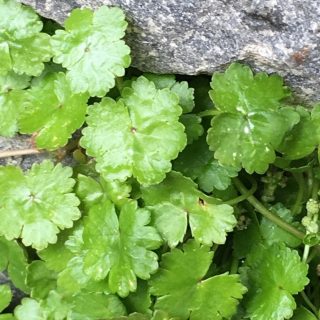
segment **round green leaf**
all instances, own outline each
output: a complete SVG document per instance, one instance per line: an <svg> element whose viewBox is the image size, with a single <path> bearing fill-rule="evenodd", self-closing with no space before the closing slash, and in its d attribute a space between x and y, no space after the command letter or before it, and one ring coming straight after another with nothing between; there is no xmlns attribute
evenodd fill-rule
<svg viewBox="0 0 320 320"><path fill-rule="evenodd" d="M15 0L0 0L0 55L1 61L0 74L4 75L11 70L19 74L24 73L31 76L39 76L44 67L43 62L48 62L51 58L50 36L44 33L40 33L42 27L42 23L36 13L29 7L24 6Z"/></svg>
<svg viewBox="0 0 320 320"><path fill-rule="evenodd" d="M54 62L61 64L68 70L67 74L67 78L70 82L72 91L78 93L85 92L89 92L91 96L104 96L115 84L115 77L120 77L124 75L125 70L130 64L130 49L121 39L124 35L127 25L124 14L120 8L110 8L102 6L94 12L88 9L74 9L65 22L65 30L57 30L51 41L54 54Z"/></svg>
<svg viewBox="0 0 320 320"><path fill-rule="evenodd" d="M67 143L73 132L77 129L81 127L84 122L87 108L88 94L74 94L70 88L64 73L55 73L46 77L36 85L29 90L26 95L25 109L20 117L19 124L21 133L35 133L35 140L38 148L53 150L63 146Z"/></svg>
<svg viewBox="0 0 320 320"><path fill-rule="evenodd" d="M29 246L31 245L38 250L44 249L50 243L55 243L60 229L71 228L74 220L80 219L80 212L77 207L79 205L79 201L71 191L75 182L70 178L72 174L71 168L63 167L60 163L54 167L53 163L49 161L45 161L40 164L34 164L31 170L24 175L20 168L8 166L6 167L0 167L0 196L2 200L0 211L1 220L0 229L0 234L5 236L9 240L21 237L24 245Z"/></svg>
<svg viewBox="0 0 320 320"><path fill-rule="evenodd" d="M83 130L83 136L80 142L81 146L85 148L88 155L95 157L97 162L97 171L101 173L106 180L124 180L132 175L142 184L146 185L158 183L162 181L171 168L171 162L186 145L186 138L183 125L178 120L182 111L178 104L178 98L167 89L157 90L152 82L142 76L132 83L132 88L125 88L122 92L122 99L116 102L109 98L103 99L101 103L90 108L87 120L88 127Z"/></svg>

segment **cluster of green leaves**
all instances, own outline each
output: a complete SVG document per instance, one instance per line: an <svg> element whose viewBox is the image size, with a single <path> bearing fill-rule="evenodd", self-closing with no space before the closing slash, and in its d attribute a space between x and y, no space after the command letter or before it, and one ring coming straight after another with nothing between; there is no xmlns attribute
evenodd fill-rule
<svg viewBox="0 0 320 320"><path fill-rule="evenodd" d="M320 105L310 109L294 105L290 91L279 76L253 72L249 67L236 63L232 64L222 73L214 73L211 82L205 77L178 79L173 75L158 75L136 71L124 72L130 63L130 50L122 39L127 25L121 9L102 7L94 12L88 9L75 9L65 21L64 27L48 25L44 34L42 21L31 9L11 0L0 0L0 135L9 137L18 133L31 134L37 148L52 151L69 145L73 146L74 164L72 168L48 160L35 164L26 172L15 166L0 166L0 320L221 320L225 319L280 320L319 320L320 298L319 265L320 249L318 188L320 181L318 146L320 142ZM16 307L17 290L25 296Z"/></svg>

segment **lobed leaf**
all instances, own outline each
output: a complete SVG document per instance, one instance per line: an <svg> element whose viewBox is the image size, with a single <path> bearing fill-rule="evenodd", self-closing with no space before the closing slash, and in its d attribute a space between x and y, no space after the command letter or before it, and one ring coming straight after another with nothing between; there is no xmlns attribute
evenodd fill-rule
<svg viewBox="0 0 320 320"><path fill-rule="evenodd" d="M32 87L26 94L25 108L20 117L19 124L21 133L32 133L36 135L35 141L38 148L43 149L54 150L67 144L68 140L75 131L84 123L87 107L88 94L74 94L70 88L69 84L66 79L65 73L58 73L50 74L37 84Z"/></svg>
<svg viewBox="0 0 320 320"><path fill-rule="evenodd" d="M106 180L124 180L133 175L141 184L146 185L158 183L162 181L171 168L171 160L177 157L178 153L185 147L186 139L183 125L177 120L182 111L178 104L177 98L167 89L157 90L152 82L143 77L140 77L132 83L132 88L125 88L122 92L122 98L116 102L110 98L104 98L101 103L90 108L87 120L88 127L83 130L83 136L79 143L86 149L87 154L96 158L97 164L96 168Z"/></svg>
<svg viewBox="0 0 320 320"><path fill-rule="evenodd" d="M242 299L242 295L246 292L246 288L240 283L238 275L229 275L225 274L219 275L203 280L204 277L207 272L212 260L213 254L207 246L201 246L192 240L183 245L183 250L174 249L170 252L163 255L159 272L150 280L151 288L151 293L158 297L155 304L155 309L163 310L168 312L170 316L177 317L182 320L186 319L197 320L221 320L225 318L230 318L236 311L238 300Z"/></svg>
<svg viewBox="0 0 320 320"><path fill-rule="evenodd" d="M211 193L214 189L221 190L227 189L231 184L231 178L238 176L238 169L228 166L222 166L213 156L209 149L205 139L201 138L192 144L188 146L180 153L178 158L174 161L174 169L179 171L197 182L200 188L207 193Z"/></svg>
<svg viewBox="0 0 320 320"><path fill-rule="evenodd" d="M226 233L232 231L237 222L233 214L233 209L230 205L223 204L216 199L205 195L197 189L196 184L190 179L177 172L171 171L162 183L158 185L142 188L142 198L147 206L152 210L153 223L163 237L172 248L182 241L184 235L189 221L191 232L195 239L201 243L209 245L213 243L223 244L226 240Z"/></svg>
<svg viewBox="0 0 320 320"><path fill-rule="evenodd" d="M217 108L221 113L213 118L208 133L207 139L210 149L214 152L214 156L224 165L235 167L242 167L251 175L254 171L262 175L268 168L268 164L275 162L275 151L280 145L285 135L293 126L299 122L299 114L289 107L281 107L281 100L289 95L287 88L283 86L282 78L274 75L268 76L264 73L259 73L254 76L248 67L235 63L230 66L224 74L217 73L213 74L211 86L213 90L209 93Z"/></svg>
<svg viewBox="0 0 320 320"><path fill-rule="evenodd" d="M2 200L0 207L0 214L2 223L0 225L0 234L11 240L21 237L24 245L32 247L39 250L43 249L50 243L55 243L60 229L71 228L74 220L80 219L80 213L78 209L79 201L71 191L74 184L74 180L70 178L72 174L71 168L63 167L59 164L55 166L49 161L45 161L40 164L34 164L31 169L24 175L20 168L10 166L0 167L0 196Z"/></svg>
<svg viewBox="0 0 320 320"><path fill-rule="evenodd" d="M8 137L12 137L18 130L18 120L22 111L23 111L25 98L25 91L23 90L29 86L30 78L29 76L16 74L11 71L4 75L0 75L0 111L3 116L0 122L0 135Z"/></svg>
<svg viewBox="0 0 320 320"><path fill-rule="evenodd" d="M292 317L296 304L293 295L303 290L304 286L308 284L309 281L307 277L308 267L306 263L301 261L299 254L297 252L286 247L282 244L275 244L271 246L260 246L249 255L246 262L246 266L248 266L247 276L249 289L245 306L249 317L253 320L267 320L271 319L278 320L288 319Z"/></svg>
<svg viewBox="0 0 320 320"><path fill-rule="evenodd" d="M72 92L81 93L88 92L92 96L96 96L103 97L115 84L115 77L120 77L124 75L125 70L130 64L130 49L121 39L124 35L127 24L123 13L120 8L110 8L102 6L93 13L90 9L74 9L65 22L65 30L57 30L51 41L54 55L54 62L61 64L68 70L67 74L67 78L70 83Z"/></svg>
<svg viewBox="0 0 320 320"><path fill-rule="evenodd" d="M127 202L122 208L118 219L114 206L110 201L106 200L100 204L95 206L90 210L88 218L85 218L83 238L83 247L86 251L84 261L84 270L93 280L101 280L108 276L109 287L112 292L116 292L122 297L127 296L130 291L136 291L137 281L136 277L146 280L157 270L158 266L156 253L150 251L158 248L161 244L161 239L156 230L152 227L147 225L150 220L150 213L145 209L139 209L134 201ZM98 234L100 242L94 242Z"/></svg>
<svg viewBox="0 0 320 320"><path fill-rule="evenodd" d="M52 56L50 42L50 35L40 32L43 26L37 14L29 7L24 6L14 0L0 0L0 58L1 62L0 69L0 75L5 75L11 71L20 74L24 73L30 76L39 76L44 68L44 63L50 60Z"/></svg>

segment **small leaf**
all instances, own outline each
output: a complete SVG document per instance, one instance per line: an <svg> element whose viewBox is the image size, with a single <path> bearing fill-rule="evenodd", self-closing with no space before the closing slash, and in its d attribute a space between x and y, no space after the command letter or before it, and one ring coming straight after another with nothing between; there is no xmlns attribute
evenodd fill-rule
<svg viewBox="0 0 320 320"><path fill-rule="evenodd" d="M215 160L204 138L200 138L199 140L188 146L180 153L178 158L174 161L174 168L196 181L201 189L209 194L215 189L220 190L226 190L231 184L231 178L238 176L238 169L228 166L223 166Z"/></svg>
<svg viewBox="0 0 320 320"><path fill-rule="evenodd" d="M9 72L4 76L0 74L0 111L3 116L0 122L0 135L8 137L12 136L17 132L18 128L18 119L24 107L25 93L26 91L22 90L29 86L30 78L29 76L22 75L18 75L13 72Z"/></svg>
<svg viewBox="0 0 320 320"><path fill-rule="evenodd" d="M292 318L290 319L293 320L317 320L317 317L309 311L306 309L302 307L296 309Z"/></svg>
<svg viewBox="0 0 320 320"><path fill-rule="evenodd" d="M198 190L196 184L190 179L185 177L179 173L172 171L161 184L149 187L142 188L142 197L146 204L152 211L154 224L157 228L165 240L172 246L176 245L182 238L182 234L186 229L188 217L192 234L198 242L210 245L213 243L223 244L226 239L226 233L233 230L233 228L236 224L236 220L233 214L233 210L231 206L220 203L217 199L206 196ZM173 226L176 228L165 228L165 223L169 226ZM169 211L160 210L161 208Z"/></svg>
<svg viewBox="0 0 320 320"><path fill-rule="evenodd" d="M25 292L28 293L29 290L25 283L27 274L27 268L28 264L27 259L25 252L21 246L15 241L7 241L4 237L0 237L0 253L1 251L0 260L0 272L6 270L12 282L16 287Z"/></svg>
<svg viewBox="0 0 320 320"><path fill-rule="evenodd" d="M295 301L292 295L302 291L309 281L307 277L308 268L307 264L301 261L299 254L295 251L288 248L281 244L275 244L271 246L259 246L248 257L245 265L249 268L247 272L249 290L247 296L245 305L247 309L248 316L253 320L280 320L292 318L293 311L296 307Z"/></svg>
<svg viewBox="0 0 320 320"><path fill-rule="evenodd" d="M298 107L297 110L300 115L300 119L299 123L294 126L286 135L282 143L277 150L283 153L286 159L294 160L303 158L313 152L315 148L320 142L320 137L317 133L317 127L319 126L320 122L316 115L316 106L312 115L307 110L302 107Z"/></svg>
<svg viewBox="0 0 320 320"><path fill-rule="evenodd" d="M261 234L267 244L272 245L270 244L284 242L288 246L292 247L296 247L301 244L301 240L292 235L286 231L282 229L275 224L269 220L263 216L260 226ZM280 203L278 203L275 205L268 209L288 223L295 227L299 226L299 223L293 223L293 217L290 211L286 208Z"/></svg>
<svg viewBox="0 0 320 320"><path fill-rule="evenodd" d="M158 74L148 73L144 73L143 76L154 83L157 89L163 89L167 88L169 89L176 83L175 76L176 75L170 74Z"/></svg>
<svg viewBox="0 0 320 320"><path fill-rule="evenodd" d="M28 90L26 97L25 108L20 118L19 124L21 133L36 133L36 143L38 148L44 149L53 150L66 145L69 139L76 129L80 128L84 122L86 113L88 96L85 94L74 94L71 90L64 73L55 73L46 77L39 83Z"/></svg>
<svg viewBox="0 0 320 320"><path fill-rule="evenodd" d="M9 240L21 237L24 245L33 247L39 250L44 249L50 243L56 243L59 229L71 228L74 220L80 219L80 213L78 209L79 201L71 191L74 184L74 180L70 178L72 174L71 168L63 167L59 163L55 168L50 161L45 161L40 164L34 164L31 170L24 175L20 168L8 166L4 167L0 167L0 196L2 200L0 208L0 214L2 223L0 225L0 234L5 236Z"/></svg>
<svg viewBox="0 0 320 320"><path fill-rule="evenodd" d="M201 124L201 119L199 116L192 114L183 114L180 118L180 122L184 125L188 143L189 144L193 143L194 140L196 140L203 134L204 130L202 125Z"/></svg>
<svg viewBox="0 0 320 320"><path fill-rule="evenodd" d="M67 75L67 80L70 81L71 90L76 93L81 93L88 92L92 96L96 96L103 97L115 84L115 77L120 77L124 75L125 70L130 64L129 47L120 39L124 36L127 25L124 14L120 8L102 6L94 12L89 9L74 9L65 22L65 30L57 30L51 41L54 54L54 62L61 64L68 70Z"/></svg>
<svg viewBox="0 0 320 320"><path fill-rule="evenodd" d="M53 272L47 268L45 262L39 260L35 260L29 265L28 269L28 273L26 281L29 288L31 288L31 297L33 298L42 299L46 298L50 291L56 288L56 283L57 275Z"/></svg>
<svg viewBox="0 0 320 320"><path fill-rule="evenodd" d="M146 313L150 312L150 308L152 303L149 287L147 282L145 281L138 281L137 288L136 292L130 293L129 296L124 299L124 302L128 313L138 312L141 313Z"/></svg>
<svg viewBox="0 0 320 320"><path fill-rule="evenodd" d="M1 58L0 75L6 75L10 70L20 74L24 73L31 76L39 76L44 68L44 62L49 61L52 56L50 42L50 36L44 33L40 33L42 27L42 23L36 13L29 7L24 6L14 0L0 0L0 60Z"/></svg>
<svg viewBox="0 0 320 320"><path fill-rule="evenodd" d="M192 240L183 245L183 250L174 249L170 252L163 255L160 269L150 281L151 287L151 293L157 297L155 309L163 310L168 312L170 316L178 317L182 320L186 319L197 320L221 320L225 318L229 318L235 313L238 302L246 291L246 288L240 284L238 275L230 275L224 274L215 276L205 280L201 280L207 272L212 260L213 254L207 246L201 246ZM196 265L193 261L197 261Z"/></svg>
<svg viewBox="0 0 320 320"><path fill-rule="evenodd" d="M28 319L41 320L45 320L47 319L40 305L36 300L28 298L24 298L21 303L21 305L17 306L14 312L14 314L17 320L24 320Z"/></svg>
<svg viewBox="0 0 320 320"><path fill-rule="evenodd" d="M149 278L151 273L155 272L158 268L157 257L156 253L150 251L158 248L161 244L161 240L158 234L154 228L146 225L150 222L150 213L145 209L139 209L134 201L127 202L122 208L118 219L113 203L106 200L91 209L87 218L85 218L83 240L84 240L83 249L86 250L84 262L84 271L93 279L97 281L103 279L108 275L109 288L113 292L117 292L122 298L136 290L137 282L137 277L145 280ZM94 240L98 235L100 239L98 243Z"/></svg>
<svg viewBox="0 0 320 320"><path fill-rule="evenodd" d="M211 150L215 152L214 154L215 158L224 165L228 165L234 167L242 166L247 172L251 174L255 172L262 174L268 169L268 164L275 162L275 151L279 146L284 136L299 120L299 114L291 108L281 108L281 100L289 95L287 88L283 86L283 82L281 78L274 75L268 76L264 73L259 73L254 76L248 67L235 63L230 66L224 74L216 73L213 76L211 85L213 89L209 94L214 102L216 107L221 113L213 118L211 123L211 127L208 132L207 140Z"/></svg>
<svg viewBox="0 0 320 320"><path fill-rule="evenodd" d="M88 127L83 130L83 136L79 143L86 149L87 154L96 158L97 164L96 168L106 180L125 180L132 175L142 184L146 185L158 183L162 181L171 168L171 160L177 157L178 153L183 149L186 143L186 138L183 125L177 121L182 111L178 104L177 97L167 89L157 90L152 82L142 76L132 83L132 88L125 88L122 92L122 98L116 102L110 98L104 98L101 103L90 108L87 120Z"/></svg>

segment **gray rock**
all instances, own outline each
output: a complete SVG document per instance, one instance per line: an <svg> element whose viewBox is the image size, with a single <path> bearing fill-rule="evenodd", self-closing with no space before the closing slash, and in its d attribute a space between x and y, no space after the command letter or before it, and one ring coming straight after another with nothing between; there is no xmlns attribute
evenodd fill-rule
<svg viewBox="0 0 320 320"><path fill-rule="evenodd" d="M34 163L40 163L45 160L48 159L55 163L60 162L66 166L72 166L75 164L71 155L68 154L63 156L61 160L60 158L59 151L55 152L43 152L36 154L28 154L21 156L8 156L3 154L6 152L12 153L12 151L19 151L32 148L31 140L30 136L26 135L17 135L12 138L0 137L0 166L10 165L15 166L20 166L23 170L27 170L31 168ZM60 150L63 151L63 149Z"/></svg>
<svg viewBox="0 0 320 320"><path fill-rule="evenodd" d="M130 25L127 37L127 42L132 49L133 65L143 71L159 73L176 73L193 75L203 73L210 74L216 70L221 69L231 62L236 60L245 61L257 69L269 72L276 72L285 77L288 82L302 100L310 102L320 100L320 52L319 48L320 40L320 8L318 0L178 0L25 0L21 1L33 7L42 15L62 23L73 7L87 7L96 8L104 4L120 6L125 12Z"/></svg>

